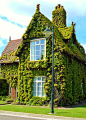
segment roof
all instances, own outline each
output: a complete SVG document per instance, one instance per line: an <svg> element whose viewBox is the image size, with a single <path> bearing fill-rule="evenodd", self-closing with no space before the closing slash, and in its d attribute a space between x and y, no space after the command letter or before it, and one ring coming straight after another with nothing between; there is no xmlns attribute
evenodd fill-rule
<svg viewBox="0 0 86 120"><path fill-rule="evenodd" d="M12 40L8 42L7 46L5 47L4 51L2 52L2 55L1 55L1 60L0 60L0 63L8 63L8 62L12 62L14 58L15 59L15 62L18 62L19 60L18 60L18 57L16 57L13 54L21 43L22 41L22 39L16 39L16 40ZM17 58L17 59L16 59Z"/></svg>
<svg viewBox="0 0 86 120"><path fill-rule="evenodd" d="M5 54L9 55L12 51L15 52L15 51L20 43L21 43L22 39L15 39L17 40L13 40L9 41L7 45L2 53L2 56Z"/></svg>

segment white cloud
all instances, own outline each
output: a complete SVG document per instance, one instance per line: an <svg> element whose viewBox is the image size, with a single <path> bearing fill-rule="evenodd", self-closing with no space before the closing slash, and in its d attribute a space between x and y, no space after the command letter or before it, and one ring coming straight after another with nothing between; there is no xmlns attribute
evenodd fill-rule
<svg viewBox="0 0 86 120"><path fill-rule="evenodd" d="M85 5L86 1L86 0L80 1L82 0L57 0L59 1L55 0L40 0L44 2L45 1L46 2L59 4L61 3L62 5L62 3L65 4L63 3L67 4L67 2L72 2L77 5L80 6L84 3ZM70 5L71 7L71 4Z"/></svg>
<svg viewBox="0 0 86 120"><path fill-rule="evenodd" d="M86 0L40 0L46 3L47 1L48 3L46 4L52 4L53 5L54 3L55 6L59 4L61 4L63 7L64 5L64 7L67 11L69 14L71 11L72 15L71 13L72 17L76 15L79 16L84 16L85 15L86 17Z"/></svg>
<svg viewBox="0 0 86 120"><path fill-rule="evenodd" d="M10 2L13 2L14 1L26 4L31 5L35 3L35 2L39 0L11 0L13 1L10 0Z"/></svg>
<svg viewBox="0 0 86 120"><path fill-rule="evenodd" d="M86 52L86 44L81 44L84 48L85 50L85 54Z"/></svg>
<svg viewBox="0 0 86 120"><path fill-rule="evenodd" d="M23 25L26 25L26 27L29 23L31 21L32 17L23 15L18 15L16 14L10 17L7 18L9 19Z"/></svg>
<svg viewBox="0 0 86 120"><path fill-rule="evenodd" d="M22 15L22 13L21 14L18 14L16 13L11 9L9 4L10 4L10 2L16 1L15 0L9 0L9 3L8 0L3 0L3 2L0 3L0 14L9 18L8 19L10 19L16 22L19 22L20 24L22 24L22 25L28 25L29 22L29 23L32 17L32 16L26 16L26 15ZM21 2L24 2L25 0L23 0ZM26 4L27 4L27 1ZM18 0L17 0L18 1ZM20 0L19 1L20 1Z"/></svg>
<svg viewBox="0 0 86 120"><path fill-rule="evenodd" d="M21 28L16 25L13 25L12 23L4 21L5 20L0 19L0 32L1 38L4 38L9 39L9 37L10 35L12 39L16 39L21 38L21 37L25 31L26 28Z"/></svg>

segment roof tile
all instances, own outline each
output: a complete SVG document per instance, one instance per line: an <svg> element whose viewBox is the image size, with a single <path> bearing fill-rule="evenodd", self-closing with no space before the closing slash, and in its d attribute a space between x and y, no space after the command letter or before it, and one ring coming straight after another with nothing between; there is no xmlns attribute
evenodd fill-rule
<svg viewBox="0 0 86 120"><path fill-rule="evenodd" d="M15 61L15 62L19 62L20 61L16 59L15 58L17 57L15 56L13 56L9 54L12 53L13 50L13 54L21 43L22 41L22 39L15 39L17 40L13 40L9 41L7 45L2 53L2 57L1 55L2 59L1 57L0 63L9 63L10 62L11 63L13 58L14 60L15 59ZM6 55L10 55L9 57L10 58L5 58L3 57L6 53Z"/></svg>

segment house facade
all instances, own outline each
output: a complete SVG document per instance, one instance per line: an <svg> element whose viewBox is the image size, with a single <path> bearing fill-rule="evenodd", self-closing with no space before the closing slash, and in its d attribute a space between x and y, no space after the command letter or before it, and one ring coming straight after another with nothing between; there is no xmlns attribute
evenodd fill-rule
<svg viewBox="0 0 86 120"><path fill-rule="evenodd" d="M52 80L52 35L49 37L47 39L43 33L43 31L46 29L47 23L52 27L54 23L54 103L55 105L72 104L76 102L78 102L86 98L86 65L85 52L83 47L79 44L77 39L76 38L75 29L75 25L72 21L71 27L67 27L66 22L66 12L64 8L64 7L59 4L55 7L55 9L52 13L52 21L51 21L40 12L40 5L38 4L36 8L36 10L31 21L27 27L26 32L23 34L21 43L17 46L16 50L13 52L13 56L17 56L19 61L17 67L13 72L14 76L11 75L7 78L13 88L16 88L18 82L18 95L17 99L21 102L27 103L33 96L41 97L49 102L50 102L51 98ZM15 59L11 65L13 66L14 65L15 67ZM14 71L18 71L15 75ZM8 66L8 62L6 65ZM13 79L15 78L16 80Z"/></svg>

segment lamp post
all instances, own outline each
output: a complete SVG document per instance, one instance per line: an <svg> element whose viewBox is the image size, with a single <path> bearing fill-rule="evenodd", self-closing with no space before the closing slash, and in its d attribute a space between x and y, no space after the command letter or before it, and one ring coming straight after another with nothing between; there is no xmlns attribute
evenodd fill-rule
<svg viewBox="0 0 86 120"><path fill-rule="evenodd" d="M52 31L48 28L50 27L47 23L47 28L43 31L43 35L44 33L46 37L50 37L48 36L52 35L52 87L51 100L51 113L54 113L53 102L54 95L53 90L53 77L54 77L53 73L53 69L54 55L54 24L52 28L51 26L52 30Z"/></svg>

